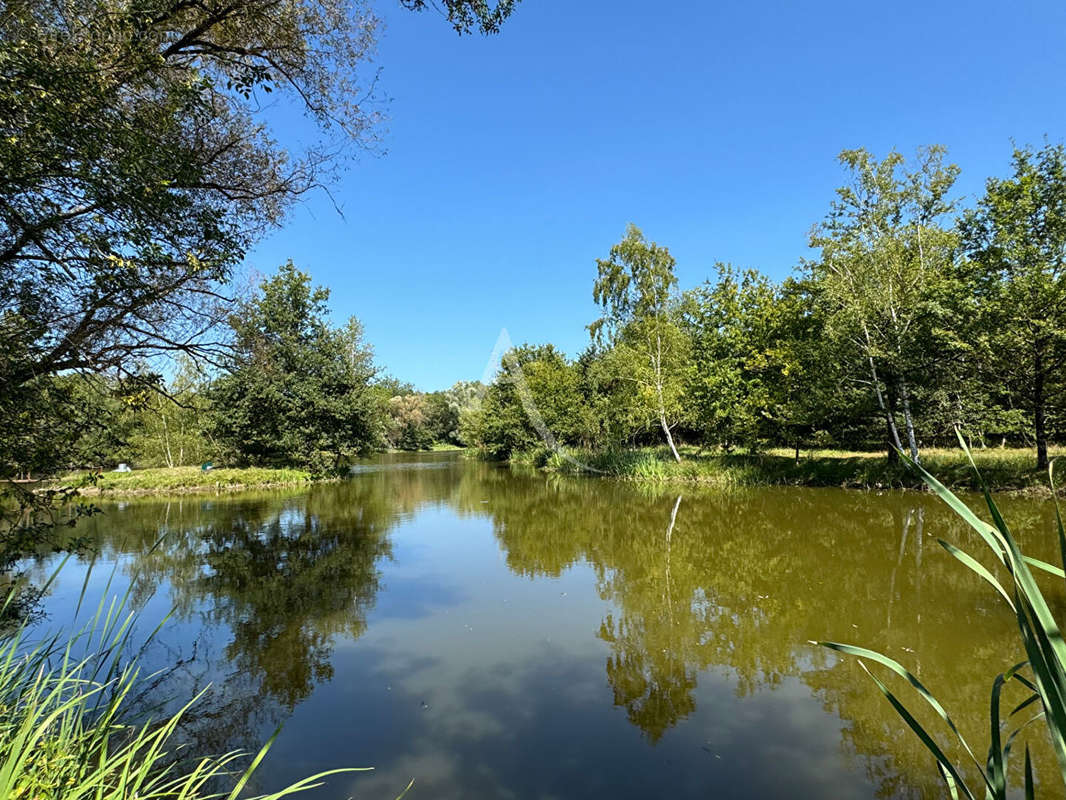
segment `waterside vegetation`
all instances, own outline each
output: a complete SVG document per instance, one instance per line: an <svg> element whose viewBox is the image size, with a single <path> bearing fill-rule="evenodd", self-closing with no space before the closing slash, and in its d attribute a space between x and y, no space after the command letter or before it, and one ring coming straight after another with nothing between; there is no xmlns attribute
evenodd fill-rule
<svg viewBox="0 0 1066 800"><path fill-rule="evenodd" d="M226 468L205 470L199 466L140 469L127 472L110 472L98 473L90 485L78 491L85 496L103 495L152 494L198 492L224 492L250 489L301 486L317 480L310 471L291 468ZM85 481L85 473L73 473L58 478L57 485L67 485Z"/></svg>
<svg viewBox="0 0 1066 800"><path fill-rule="evenodd" d="M460 429L465 441L491 458L529 460L527 453L546 446L555 465L572 464L567 449L583 452L575 460L624 477L672 477L739 482L861 486L916 485L899 466L899 452L948 472L953 485L972 487L961 452L946 456L935 449L955 446L955 429L962 429L975 450L1029 448L1032 469L1046 470L1051 450L1066 434L1066 388L1061 367L1066 361L1066 149L1061 145L1014 149L1007 178L991 178L972 209L963 209L952 192L960 168L948 162L944 147L921 148L909 159L894 151L879 159L863 148L840 153L845 180L810 238L811 258L801 259L795 275L779 282L753 270L720 263L705 284L682 291L672 254L633 225L597 265L591 293L603 314L589 325L590 345L574 359L549 344L524 344L509 351L479 407L467 414ZM989 458L996 466L988 478L996 487L1027 488L1038 480L1010 456ZM800 453L829 449L882 454L881 464L863 456L804 461ZM670 459L660 459L642 448L664 446ZM700 454L691 467L683 464L694 446ZM774 454L779 448L793 453L792 464Z"/></svg>
<svg viewBox="0 0 1066 800"><path fill-rule="evenodd" d="M682 483L721 487L740 486L794 486L831 487L870 490L897 489L925 490L926 486L920 475L903 462L889 461L877 452L815 449L801 451L798 457L790 450L772 447L760 452L726 452L686 445L678 448L681 460L675 460L667 448L653 446L607 450L564 448L555 451L542 447L513 453L508 461L516 468L535 468L562 474L598 475L617 479L655 483ZM971 453L988 485L998 491L1045 495L1050 493L1045 472L1034 467L1031 449L996 447ZM967 452L958 448L936 447L923 450L923 463L946 485L955 490L979 491L983 484L974 474ZM1051 458L1066 455L1066 448L1051 447Z"/></svg>
<svg viewBox="0 0 1066 800"><path fill-rule="evenodd" d="M135 618L126 598L102 598L81 628L42 637L25 621L0 636L0 797L48 800L123 800L152 797L191 800L240 797L274 740L270 739L257 755L235 751L218 755L182 754L182 722L200 696L174 711L153 716L139 705L157 677L145 671L127 654L139 644L134 640ZM247 800L273 800L318 786L330 775L361 770L348 768L319 773L279 790ZM3 611L20 596L18 587L12 587L2 604ZM232 788L219 795L218 787L227 784Z"/></svg>

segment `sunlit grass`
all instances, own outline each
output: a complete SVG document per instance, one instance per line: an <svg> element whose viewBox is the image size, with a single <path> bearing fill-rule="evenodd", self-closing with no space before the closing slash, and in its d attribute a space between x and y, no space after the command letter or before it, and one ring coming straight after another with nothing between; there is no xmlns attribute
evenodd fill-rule
<svg viewBox="0 0 1066 800"><path fill-rule="evenodd" d="M921 479L902 462L890 463L884 453L837 450L802 450L797 461L794 450L776 449L755 453L688 447L681 447L682 463L676 463L665 448L653 447L607 450L586 450L566 448L565 457L551 454L543 448L513 455L512 461L567 473L585 472L638 481L659 482L689 482L721 486L793 485L877 489L923 487ZM988 483L996 490L1047 492L1045 474L1035 467L1035 451L1028 449L989 448L973 452L973 457ZM965 451L960 448L929 448L921 452L922 464L953 489L980 489ZM1051 456L1066 454L1066 448L1052 448Z"/></svg>
<svg viewBox="0 0 1066 800"><path fill-rule="evenodd" d="M309 471L289 468L222 468L205 471L199 467L143 468L129 472L102 472L95 486L101 492L125 493L154 492L212 491L275 486L297 485L310 482L312 477ZM79 472L62 477L61 482L72 482L80 477Z"/></svg>

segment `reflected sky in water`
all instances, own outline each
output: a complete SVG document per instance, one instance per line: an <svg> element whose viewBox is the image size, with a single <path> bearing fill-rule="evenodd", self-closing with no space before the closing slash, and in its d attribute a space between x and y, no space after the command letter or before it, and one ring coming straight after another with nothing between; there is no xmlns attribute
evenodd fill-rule
<svg viewBox="0 0 1066 800"><path fill-rule="evenodd" d="M932 497L788 488L718 492L683 487L651 489L605 480L559 479L466 460L453 454L384 456L361 465L352 479L307 490L113 503L84 527L98 548L87 596L129 589L146 630L174 610L162 637L144 656L149 667L169 667L144 700L165 705L211 685L184 733L200 749L256 748L281 724L283 729L257 781L264 791L321 769L373 765L376 771L332 778L313 798L393 798L414 778L413 798L900 798L941 796L932 761L858 667L806 642L830 638L878 648L906 663L936 692L980 751L987 746L987 694L995 674L1018 660L1012 617L983 585L935 544L939 536L979 554L979 544ZM1003 504L1031 554L1054 560L1051 510L1036 501L1009 500ZM45 604L51 627L68 622L87 575L84 560L67 567ZM1055 773L1054 757L1039 735L1032 742L1038 777Z"/></svg>

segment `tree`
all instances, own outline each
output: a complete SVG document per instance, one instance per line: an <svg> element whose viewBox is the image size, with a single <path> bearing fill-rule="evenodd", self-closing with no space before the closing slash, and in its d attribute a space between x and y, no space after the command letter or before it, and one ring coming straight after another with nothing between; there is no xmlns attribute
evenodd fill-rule
<svg viewBox="0 0 1066 800"><path fill-rule="evenodd" d="M814 230L809 244L821 250L821 258L810 268L828 317L831 330L851 340L862 359L867 382L875 394L887 428L890 459L903 448L897 418L902 412L907 446L914 461L919 458L913 402L916 377L930 357L942 309L937 292L952 269L955 235L939 223L954 207L948 196L959 169L943 163L945 151L940 145L919 149L916 164L908 170L901 155L894 151L879 162L866 149L844 150L838 159L850 173L851 181L840 189L824 222Z"/></svg>
<svg viewBox="0 0 1066 800"><path fill-rule="evenodd" d="M503 355L499 374L487 390L479 408L464 424L467 443L481 447L495 457L504 458L516 452L528 450L542 444L552 449L564 444L578 444L582 442L588 423L588 414L581 391L578 372L555 347L550 345L521 345Z"/></svg>
<svg viewBox="0 0 1066 800"><path fill-rule="evenodd" d="M378 405L369 386L375 372L372 350L363 340L362 327L353 316L343 328L331 327L327 319L328 289L312 288L310 277L289 262L273 277L262 282L260 294L239 306L229 323L234 333L233 355L227 363L228 372L217 379L209 392L214 411L213 436L242 462L265 465L303 465L320 472L339 465L343 459L377 445L379 434Z"/></svg>
<svg viewBox="0 0 1066 800"><path fill-rule="evenodd" d="M594 301L602 307L605 314L588 327L593 339L609 341L614 351L613 357L635 389L637 402L655 418L675 460L681 460L671 433L682 413L681 401L689 352L688 343L677 322L675 261L666 248L647 242L639 228L630 223L624 238L610 250L609 259L597 259L598 275L593 291Z"/></svg>
<svg viewBox="0 0 1066 800"><path fill-rule="evenodd" d="M301 0L283 5L269 0L193 3L182 0L76 0L70 4L28 0L8 5L0 20L0 304L6 315L0 336L5 349L19 345L26 358L3 378L9 387L36 376L71 369L124 369L131 361L178 351L217 356L206 332L220 319L218 288L263 229L280 221L289 202L326 178L339 133L366 143L378 119L357 76L370 53L377 22L359 0ZM322 128L323 140L292 154L273 141L256 111L266 92L295 97Z"/></svg>
<svg viewBox="0 0 1066 800"><path fill-rule="evenodd" d="M208 380L191 359L183 357L179 360L177 372L169 384L160 389L147 388L131 399L135 405L132 429L127 435L126 460L141 466L158 465L169 467L203 463L214 455L214 448L206 428L211 411L207 399Z"/></svg>
<svg viewBox="0 0 1066 800"><path fill-rule="evenodd" d="M1037 452L1037 466L1045 469L1048 463L1048 409L1051 393L1063 385L1059 375L1066 360L1066 151L1062 145L1047 145L1038 151L1017 147L1012 156L1013 176L1005 179L990 178L976 209L967 213L959 223L965 247L976 265L980 308L984 315L992 369L988 380L1016 386L1019 399L1031 416Z"/></svg>
<svg viewBox="0 0 1066 800"><path fill-rule="evenodd" d="M330 180L345 154L374 144L381 113L375 101L376 73L364 71L373 53L378 23L367 0L240 0L236 2L173 0L20 0L6 4L0 14L0 397L16 398L19 386L70 370L123 375L161 356L185 353L219 363L226 357L217 332L231 309L223 287L256 238L282 220L289 206L305 192ZM285 148L274 139L261 111L270 96L301 108L319 130L302 149ZM457 31L497 32L517 1L445 0L446 15ZM400 0L408 9L423 9L427 0Z"/></svg>
<svg viewBox="0 0 1066 800"><path fill-rule="evenodd" d="M479 406L486 388L478 381L459 381L447 390L432 393L427 396L428 408L428 421L434 441L455 445L463 445L463 439L460 431L464 415L474 412Z"/></svg>
<svg viewBox="0 0 1066 800"><path fill-rule="evenodd" d="M396 449L416 451L430 449L434 442L433 432L430 426L430 410L427 397L424 393L414 392L391 397L386 405L385 422L385 435L388 446Z"/></svg>
<svg viewBox="0 0 1066 800"><path fill-rule="evenodd" d="M725 446L740 443L755 449L759 440L767 435L766 422L770 419L772 402L768 378L774 367L772 360L778 306L776 288L767 278L750 269L740 273L729 265L717 264L718 279L685 294L684 319L693 343L693 368L686 394L692 411L693 423L707 439L712 437Z"/></svg>

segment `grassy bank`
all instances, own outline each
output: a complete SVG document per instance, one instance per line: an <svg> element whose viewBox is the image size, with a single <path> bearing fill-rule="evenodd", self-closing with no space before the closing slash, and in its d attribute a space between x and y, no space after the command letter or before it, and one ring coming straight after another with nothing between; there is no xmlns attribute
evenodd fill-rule
<svg viewBox="0 0 1066 800"><path fill-rule="evenodd" d="M757 454L705 451L690 447L682 449L683 462L675 463L665 448L645 448L609 451L567 450L559 453L537 450L514 454L511 462L562 473L598 474L629 480L653 482L686 482L710 485L745 486L787 485L877 489L897 488L916 489L924 487L922 480L901 463L890 464L884 453L826 450L802 451L798 462L792 451L772 450ZM973 456L985 479L997 491L1047 493L1047 472L1035 469L1035 451L1028 449L990 449L974 451ZM954 489L967 490L979 488L966 454L958 448L938 448L921 451L922 464L946 485ZM1053 448L1051 456L1066 455L1066 448Z"/></svg>
<svg viewBox="0 0 1066 800"><path fill-rule="evenodd" d="M248 468L223 468L204 471L199 467L185 467L140 469L129 472L102 472L95 488L82 490L82 494L127 495L202 492L238 491L243 489L294 486L310 483L313 479L310 473L304 470L284 468L279 469L254 467ZM62 478L61 483L77 482L85 473L73 473Z"/></svg>

